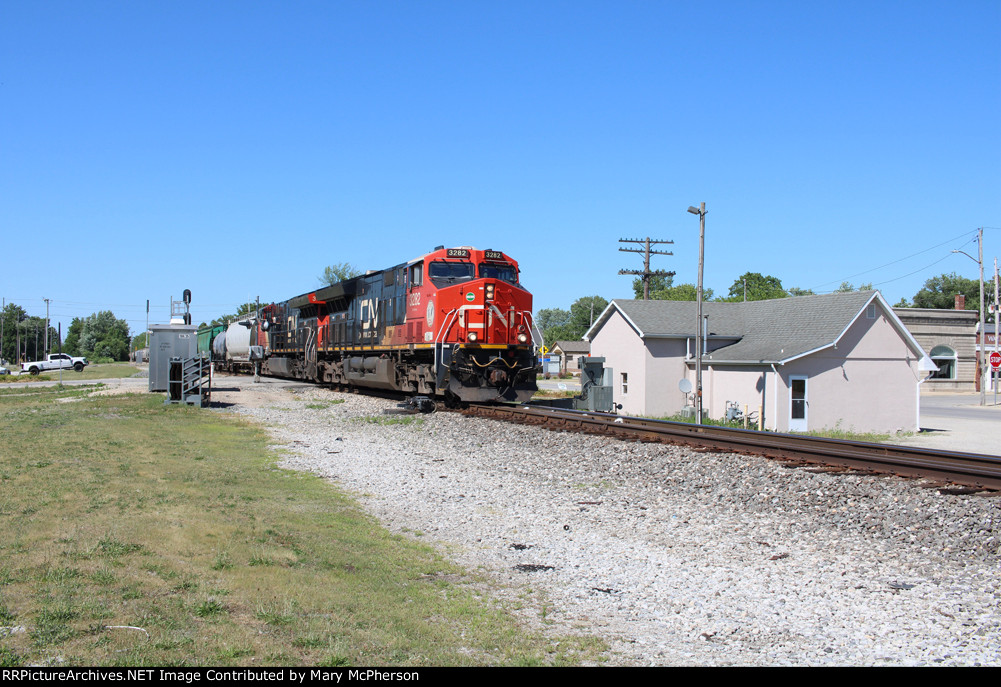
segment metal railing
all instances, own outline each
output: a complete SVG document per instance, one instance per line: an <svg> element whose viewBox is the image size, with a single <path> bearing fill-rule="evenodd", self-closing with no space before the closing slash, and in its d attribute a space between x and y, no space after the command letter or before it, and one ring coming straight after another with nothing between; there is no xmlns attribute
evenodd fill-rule
<svg viewBox="0 0 1001 687"><path fill-rule="evenodd" d="M203 407L209 406L211 390L211 368L209 359L201 356L192 358L171 358L169 362L168 385L168 397L164 404L181 403Z"/></svg>

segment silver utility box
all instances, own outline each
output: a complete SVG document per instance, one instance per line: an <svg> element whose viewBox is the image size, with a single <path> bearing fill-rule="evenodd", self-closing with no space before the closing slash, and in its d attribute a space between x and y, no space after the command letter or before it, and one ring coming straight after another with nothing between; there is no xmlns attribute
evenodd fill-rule
<svg viewBox="0 0 1001 687"><path fill-rule="evenodd" d="M178 358L185 359L197 357L197 327L193 325L174 324L172 325L150 325L149 366L149 392L157 391L164 392L168 391L170 358Z"/></svg>

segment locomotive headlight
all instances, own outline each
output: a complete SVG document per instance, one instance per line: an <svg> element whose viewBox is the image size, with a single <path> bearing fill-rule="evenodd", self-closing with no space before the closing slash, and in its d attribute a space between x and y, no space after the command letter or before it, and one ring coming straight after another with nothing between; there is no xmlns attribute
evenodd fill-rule
<svg viewBox="0 0 1001 687"><path fill-rule="evenodd" d="M487 284L485 287L485 297L489 300L493 299L494 295L494 291L495 287L494 284Z"/></svg>
<svg viewBox="0 0 1001 687"><path fill-rule="evenodd" d="M520 333L517 337L518 341L523 344L527 342L527 335L524 333Z"/></svg>
<svg viewBox="0 0 1001 687"><path fill-rule="evenodd" d="M468 341L471 342L476 342L478 338L476 333L474 332L469 332L467 336Z"/></svg>

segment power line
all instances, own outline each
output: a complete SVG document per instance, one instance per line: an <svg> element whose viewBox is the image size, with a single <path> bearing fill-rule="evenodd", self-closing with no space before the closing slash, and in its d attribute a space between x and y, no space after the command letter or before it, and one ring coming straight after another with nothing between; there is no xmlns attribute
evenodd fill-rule
<svg viewBox="0 0 1001 687"><path fill-rule="evenodd" d="M890 283L913 275L923 271L947 259L953 255L950 253L942 258L926 266L905 275L873 284L875 286Z"/></svg>
<svg viewBox="0 0 1001 687"><path fill-rule="evenodd" d="M941 247L970 234L968 231L961 234L936 245L913 254L890 262L883 265L860 272L839 280L833 280L814 287L810 290L821 290L825 286L836 283L840 284L851 279L892 265L909 259ZM915 274L914 272L907 275L883 282L881 284ZM970 241L976 241L976 231L974 231ZM929 267L942 261L940 260L933 263Z"/></svg>

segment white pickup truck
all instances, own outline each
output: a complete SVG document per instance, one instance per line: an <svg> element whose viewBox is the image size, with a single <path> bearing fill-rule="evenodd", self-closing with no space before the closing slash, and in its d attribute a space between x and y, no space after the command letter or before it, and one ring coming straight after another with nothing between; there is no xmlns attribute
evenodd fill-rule
<svg viewBox="0 0 1001 687"><path fill-rule="evenodd" d="M88 363L87 359L83 357L72 357L66 354L49 354L46 360L40 361L22 363L22 373L27 372L33 375L36 375L44 371L51 370L66 369L71 368L77 371L82 371Z"/></svg>

